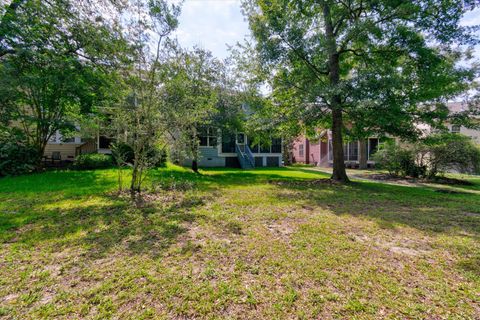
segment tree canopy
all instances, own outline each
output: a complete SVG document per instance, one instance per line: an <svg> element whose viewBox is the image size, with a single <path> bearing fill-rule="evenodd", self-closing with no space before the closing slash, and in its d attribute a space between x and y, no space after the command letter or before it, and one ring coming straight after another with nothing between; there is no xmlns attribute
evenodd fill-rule
<svg viewBox="0 0 480 320"><path fill-rule="evenodd" d="M334 161L332 178L341 181L348 181L344 166L343 143L347 137L360 138L376 133L390 134L411 139L419 134L418 123L424 123L437 127L448 115L445 102L470 89L477 72L467 64L458 64L466 55L466 48L477 43L474 32L478 27L463 27L459 21L465 13L475 7L475 1L434 0L422 1L379 0L375 1L351 0L346 1L280 0L244 0L243 7L255 40L254 46L259 68L258 73L271 85L271 115L292 126L307 128L328 128L332 130L333 154Z"/></svg>
<svg viewBox="0 0 480 320"><path fill-rule="evenodd" d="M75 120L79 115L92 112L111 98L108 87L112 84L109 74L119 58L125 43L112 21L107 21L99 15L90 15L92 7L107 8L111 4L98 1L84 1L54 0L50 1L26 0L14 0L2 8L0 19L0 114L5 122L15 122L25 132L29 143L35 146L40 160L49 138L58 130L66 132L75 130Z"/></svg>

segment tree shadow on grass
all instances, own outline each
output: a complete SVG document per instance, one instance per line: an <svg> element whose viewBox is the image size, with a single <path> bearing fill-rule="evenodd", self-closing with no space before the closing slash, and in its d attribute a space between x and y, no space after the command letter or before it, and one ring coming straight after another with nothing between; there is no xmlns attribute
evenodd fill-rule
<svg viewBox="0 0 480 320"><path fill-rule="evenodd" d="M235 186L268 185L275 189L271 194L280 201L321 208L338 215L348 215L368 217L384 228L388 228L403 225L429 232L440 232L480 238L480 197L473 194L443 194L427 188L404 187L372 182L355 182L345 185L332 185L320 181L329 174L302 168L260 168L255 170L221 169L208 169L201 175L180 168L176 170L155 170L150 175L150 181L186 181L195 184L193 192L172 191L191 195L160 207L135 208L127 201L108 196L106 192L115 188L115 170L83 171L60 171L0 180L0 242L19 242L32 245L42 241L54 241L61 245L69 243L83 245L95 256L102 256L112 248L118 246L135 253L148 252L154 256L172 244L178 236L186 231L184 225L200 217L191 211L203 205L201 198L208 194L213 197L217 195L216 191Z"/></svg>
<svg viewBox="0 0 480 320"><path fill-rule="evenodd" d="M168 203L153 202L142 208L137 208L127 200L104 194L86 200L82 199L65 207L61 201L58 205L46 203L30 208L36 217L27 223L17 225L4 232L0 242L26 247L45 246L50 246L59 252L66 248L76 247L85 252L81 255L87 260L99 259L108 255L113 251L119 251L132 254L147 254L153 258L160 256L167 248L175 242L177 237L188 230L184 225L191 223L200 216L192 213L194 208L203 205L202 199L196 196L178 196L178 199L170 199Z"/></svg>
<svg viewBox="0 0 480 320"><path fill-rule="evenodd" d="M392 228L396 225L402 225L412 227L423 231L435 233L447 233L457 235L464 235L480 239L480 199L478 195L465 193L447 194L437 192L433 189L390 185L372 182L353 182L346 185L330 185L326 183L313 184L308 181L301 182L293 180L287 183L275 184L280 188L276 196L280 199L292 196L292 190L296 200L308 206L318 207L338 215L347 215L367 217L375 221L383 228Z"/></svg>
<svg viewBox="0 0 480 320"><path fill-rule="evenodd" d="M440 193L436 188L400 186L387 184L379 182L355 181L345 185L330 184L328 180L329 174L307 168L260 168L253 170L225 169L207 169L205 175L198 175L189 172L185 173L184 179L195 179L205 189L220 189L226 187L259 184L270 184L278 189L275 197L280 201L299 202L306 206L322 208L338 215L350 215L367 217L374 220L383 228L393 228L397 225L409 226L427 232L467 235L476 238L480 237L480 196L470 193Z"/></svg>

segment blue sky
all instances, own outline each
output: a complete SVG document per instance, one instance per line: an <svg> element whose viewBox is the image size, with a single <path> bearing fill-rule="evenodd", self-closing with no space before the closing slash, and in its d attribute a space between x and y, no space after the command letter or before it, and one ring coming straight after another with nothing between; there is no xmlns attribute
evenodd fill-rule
<svg viewBox="0 0 480 320"><path fill-rule="evenodd" d="M212 52L216 57L223 58L228 57L227 44L232 45L238 42L242 42L245 37L249 35L248 23L245 20L241 12L239 0L186 0L183 4L179 27L176 34L181 45L188 48L197 45ZM465 16L462 22L465 25L471 25L480 24L480 9L476 9ZM477 52L477 56L480 56L480 52Z"/></svg>
<svg viewBox="0 0 480 320"><path fill-rule="evenodd" d="M242 42L245 36L249 34L248 24L245 20L240 9L240 1L234 0L186 0L183 5L178 28L176 34L181 45L190 48L195 45L211 51L216 57L223 58L228 57L227 44L232 45L238 42Z"/></svg>

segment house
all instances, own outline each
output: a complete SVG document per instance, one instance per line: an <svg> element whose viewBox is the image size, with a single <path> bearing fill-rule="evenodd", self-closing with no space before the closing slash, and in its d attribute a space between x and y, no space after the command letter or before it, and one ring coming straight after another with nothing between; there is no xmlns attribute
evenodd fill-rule
<svg viewBox="0 0 480 320"><path fill-rule="evenodd" d="M327 167L333 165L332 141L331 130L324 130L313 139L309 139L304 136L300 136L295 140L291 151L293 156L293 162ZM362 156L366 157L366 162L367 166L374 166L373 156L379 146L380 141L378 137L371 137L363 141L353 141L344 143L344 155L346 166L355 167L359 166ZM452 124L447 122L445 124L448 130L453 133L457 133L465 135L469 137L476 143L480 145L480 129L475 129L467 128L463 126ZM448 103L450 114L460 113L466 110L465 104L459 103ZM428 135L431 131L428 126L418 126Z"/></svg>
<svg viewBox="0 0 480 320"><path fill-rule="evenodd" d="M478 145L480 145L480 129L476 129L468 128L463 126L457 125L447 122L446 125L447 129L452 133L456 133L464 135L471 138L473 142L477 144ZM449 103L448 106L449 110L451 114L460 113L466 110L466 105L462 103Z"/></svg>
<svg viewBox="0 0 480 320"><path fill-rule="evenodd" d="M260 146L253 143L253 139L249 139L246 134L242 133L226 134L221 135L221 131L213 128L204 128L200 130L199 138L200 148L200 155L198 162L199 167L239 167L244 168L267 167L277 167L282 165L282 147L280 138L272 138L270 144ZM76 156L87 153L98 153L111 154L110 145L113 140L109 137L98 134L94 139L83 139L79 137L71 138L67 139L63 138L60 132L56 132L47 144L44 155L46 159L50 159L55 158L64 161L73 161ZM192 159L183 159L181 164L185 166L191 166Z"/></svg>
<svg viewBox="0 0 480 320"><path fill-rule="evenodd" d="M333 165L333 157L332 136L330 130L325 130L312 140L304 136L300 136L294 141L292 149L293 159L293 163L313 164L311 165L324 167ZM346 142L344 145L344 156L346 164L349 166L355 167L359 165L363 153L366 158L367 166L371 166L375 163L372 158L378 147L380 138L372 137L363 141L356 141ZM362 148L362 144L365 144L365 148Z"/></svg>
<svg viewBox="0 0 480 320"><path fill-rule="evenodd" d="M97 134L95 138L87 139L77 136L70 138L64 138L60 132L56 131L52 136L45 147L44 156L45 159L55 159L69 162L73 162L76 156L87 153L98 153L111 154L110 145L112 139L102 135Z"/></svg>
<svg viewBox="0 0 480 320"><path fill-rule="evenodd" d="M326 166L328 161L328 147L327 140L323 138L318 137L315 139L310 139L304 136L300 136L294 141L292 151L292 159L294 163L311 164L317 166Z"/></svg>
<svg viewBox="0 0 480 320"><path fill-rule="evenodd" d="M264 145L257 144L244 133L223 133L218 129L211 127L200 129L199 140L200 143L198 165L200 167L240 167L246 169L260 167L277 167L282 165L282 140L279 138L272 138L271 143ZM193 159L184 159L181 163L185 166L191 166Z"/></svg>

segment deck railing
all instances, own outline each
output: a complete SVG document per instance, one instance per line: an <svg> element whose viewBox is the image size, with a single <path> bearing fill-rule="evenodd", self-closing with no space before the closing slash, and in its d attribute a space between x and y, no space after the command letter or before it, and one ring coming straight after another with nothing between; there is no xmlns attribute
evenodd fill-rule
<svg viewBox="0 0 480 320"><path fill-rule="evenodd" d="M75 155L77 156L81 154L84 154L93 153L97 151L97 144L95 140L93 139L87 141L81 145L77 147L76 146Z"/></svg>

